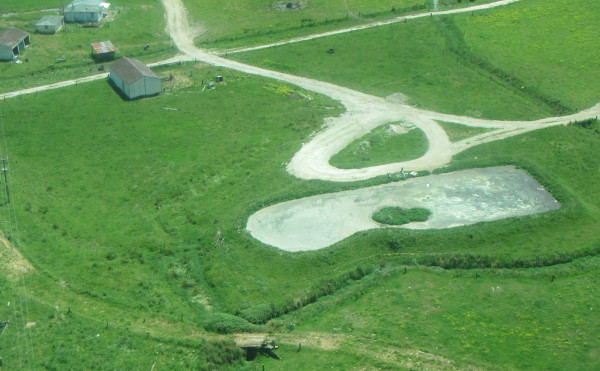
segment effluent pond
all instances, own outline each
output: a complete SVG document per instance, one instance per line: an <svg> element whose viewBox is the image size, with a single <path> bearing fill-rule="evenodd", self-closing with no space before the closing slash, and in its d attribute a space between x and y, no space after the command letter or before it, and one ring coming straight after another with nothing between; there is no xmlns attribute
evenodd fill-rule
<svg viewBox="0 0 600 371"><path fill-rule="evenodd" d="M386 227L417 229L448 228L518 216L528 215L558 209L560 205L547 190L525 171L508 166L459 171L445 174L413 178L398 182L348 191L313 196L281 203L267 207L251 215L247 224L247 229L253 237L265 243L287 251L303 251L320 249L331 245L360 231ZM428 209L431 213L426 221L393 226L376 222L371 215L385 207L418 208Z"/></svg>

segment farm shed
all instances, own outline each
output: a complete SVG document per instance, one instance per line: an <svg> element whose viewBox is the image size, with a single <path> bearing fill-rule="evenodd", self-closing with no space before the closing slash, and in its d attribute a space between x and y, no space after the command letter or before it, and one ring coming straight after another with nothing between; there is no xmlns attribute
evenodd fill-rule
<svg viewBox="0 0 600 371"><path fill-rule="evenodd" d="M106 61L114 59L116 49L118 48L114 47L111 41L102 41L104 42L93 43L91 44L92 50L92 57L97 61Z"/></svg>
<svg viewBox="0 0 600 371"><path fill-rule="evenodd" d="M161 79L142 62L136 59L123 57L111 65L109 78L117 88L121 90L129 99L134 99L139 97L156 95L160 93L161 89Z"/></svg>
<svg viewBox="0 0 600 371"><path fill-rule="evenodd" d="M36 24L36 29L38 33L53 34L59 31L63 27L64 23L64 16L52 15L48 15L41 18Z"/></svg>
<svg viewBox="0 0 600 371"><path fill-rule="evenodd" d="M13 60L16 55L22 54L26 46L30 44L30 37L28 32L23 31L16 28L10 28L1 32L0 33L0 60L8 61Z"/></svg>
<svg viewBox="0 0 600 371"><path fill-rule="evenodd" d="M101 0L76 0L64 7L64 15L66 23L78 23L97 22L106 15L105 11L111 5Z"/></svg>

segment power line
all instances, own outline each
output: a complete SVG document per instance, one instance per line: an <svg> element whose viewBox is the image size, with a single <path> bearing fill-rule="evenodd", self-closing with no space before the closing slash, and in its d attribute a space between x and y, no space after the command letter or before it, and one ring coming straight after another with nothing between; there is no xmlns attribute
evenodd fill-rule
<svg viewBox="0 0 600 371"><path fill-rule="evenodd" d="M31 329L27 325L29 322L29 309L25 285L24 274L17 281L18 292L15 296L14 280L10 279L12 291L13 305L13 316L15 320L15 335L19 356L19 360L20 368L23 369L23 353L24 351L28 368L33 368L32 358L34 357L33 350L33 338L31 333ZM0 157L2 160L2 172L4 173L6 196L6 202L3 207L9 230L9 241L13 241L12 246L6 247L21 251L20 239L15 206L14 202L10 202L10 193L11 186L9 168L10 164L8 156L8 149L5 131L4 120L0 104L0 128L2 132L3 142L0 146ZM24 349L21 348L21 340L19 328L24 332ZM19 305L21 314L20 321L17 311Z"/></svg>

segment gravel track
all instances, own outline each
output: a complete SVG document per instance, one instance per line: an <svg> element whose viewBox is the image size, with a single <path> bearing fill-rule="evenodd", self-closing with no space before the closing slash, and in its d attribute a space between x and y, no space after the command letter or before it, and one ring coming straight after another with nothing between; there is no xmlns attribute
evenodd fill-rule
<svg viewBox="0 0 600 371"><path fill-rule="evenodd" d="M600 104L582 112L570 116L549 118L533 121L505 121L485 120L468 117L445 114L419 109L405 104L392 102L388 100L329 83L260 68L222 58L216 55L197 48L193 43L194 32L189 25L187 12L180 0L162 0L166 10L167 24L167 31L179 49L190 58L210 64L284 81L338 100L346 107L346 112L338 117L327 119L323 130L316 135L298 151L287 166L288 173L302 179L319 179L333 181L357 181L399 171L403 168L409 170L431 170L447 165L454 155L476 145L551 126L567 124L571 121L589 118L600 114ZM429 141L429 151L420 158L408 161L358 169L339 169L329 165L329 158L356 139L385 123L400 120L413 124L425 133ZM456 143L451 143L443 130L434 120L441 120L479 127L496 128L497 130L479 135ZM435 13L424 13L402 18L410 19L433 15L458 13L485 9L513 3L517 0L504 0L493 3ZM341 33L399 21L395 20L337 31ZM323 37L336 33L324 33L312 37Z"/></svg>
<svg viewBox="0 0 600 371"><path fill-rule="evenodd" d="M312 137L290 161L286 169L290 174L302 179L320 179L332 181L357 181L399 171L403 168L407 170L431 170L447 165L454 155L476 145L555 125L563 125L576 120L582 120L600 115L600 104L570 116L549 118L533 121L508 121L486 120L440 113L424 110L329 83L260 68L229 60L197 48L192 41L199 30L190 26L187 12L180 0L162 0L166 10L167 30L176 45L183 54L164 61L150 64L151 67L175 63L181 61L197 61L279 80L328 96L341 102L347 111L339 117L327 119L321 132ZM354 140L361 137L382 124L401 120L414 125L425 133L429 142L429 151L420 158L408 161L358 169L339 169L329 165L329 159ZM263 46L268 47L349 32L422 17L469 12L511 4L520 0L503 0L487 4L438 12L428 12L319 34ZM496 128L496 130L475 136L452 144L443 130L434 120L453 122L475 127ZM104 73L86 77L8 93L0 94L1 99L74 85L106 78L108 74Z"/></svg>

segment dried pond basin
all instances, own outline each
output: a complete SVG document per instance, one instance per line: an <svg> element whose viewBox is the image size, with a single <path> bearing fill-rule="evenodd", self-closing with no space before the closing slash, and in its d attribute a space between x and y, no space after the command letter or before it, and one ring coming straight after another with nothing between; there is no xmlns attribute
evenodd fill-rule
<svg viewBox="0 0 600 371"><path fill-rule="evenodd" d="M558 209L560 205L534 178L524 171L510 166L466 170L443 174L409 179L405 181L348 191L313 196L269 206L250 216L246 227L253 237L265 243L287 251L303 251L320 249L331 245L360 231L391 226L377 223L371 217L373 213L385 207L428 208L432 213L427 221L410 223L398 227L413 229L448 228L518 216L533 214Z"/></svg>

